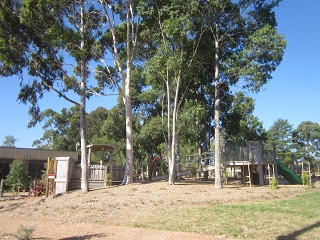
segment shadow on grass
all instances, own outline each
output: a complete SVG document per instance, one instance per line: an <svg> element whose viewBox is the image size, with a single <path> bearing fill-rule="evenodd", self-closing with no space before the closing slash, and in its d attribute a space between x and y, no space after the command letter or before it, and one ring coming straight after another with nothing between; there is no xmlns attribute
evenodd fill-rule
<svg viewBox="0 0 320 240"><path fill-rule="evenodd" d="M276 239L279 240L295 240L298 236L311 230L315 228L316 228L320 227L320 221L317 222L309 226L303 228L299 230L293 232L286 235L282 235L277 237Z"/></svg>
<svg viewBox="0 0 320 240"><path fill-rule="evenodd" d="M88 235L78 236L74 236L63 238L58 239L60 240L85 240L94 239L98 238L105 239L106 235L104 234L86 234Z"/></svg>

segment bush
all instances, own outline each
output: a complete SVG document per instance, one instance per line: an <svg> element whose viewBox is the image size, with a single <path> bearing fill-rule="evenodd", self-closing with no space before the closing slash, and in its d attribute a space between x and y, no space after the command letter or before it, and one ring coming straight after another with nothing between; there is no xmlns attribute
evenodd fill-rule
<svg viewBox="0 0 320 240"><path fill-rule="evenodd" d="M107 186L111 186L112 182L112 174L108 173L110 174L106 174L105 177L104 181L106 185Z"/></svg>
<svg viewBox="0 0 320 240"><path fill-rule="evenodd" d="M34 227L25 227L21 225L19 231L18 229L18 233L13 235L14 238L18 240L30 240L32 239L31 236L34 230Z"/></svg>
<svg viewBox="0 0 320 240"><path fill-rule="evenodd" d="M4 182L6 185L10 186L11 190L17 192L21 189L25 190L29 183L28 169L28 165L26 163L23 159L15 159L10 166L10 171L6 178Z"/></svg>
<svg viewBox="0 0 320 240"><path fill-rule="evenodd" d="M310 183L310 177L308 173L304 172L302 172L301 177L303 185L309 185Z"/></svg>
<svg viewBox="0 0 320 240"><path fill-rule="evenodd" d="M278 188L278 180L274 178L273 178L270 183L271 183L271 189L273 190L277 190Z"/></svg>

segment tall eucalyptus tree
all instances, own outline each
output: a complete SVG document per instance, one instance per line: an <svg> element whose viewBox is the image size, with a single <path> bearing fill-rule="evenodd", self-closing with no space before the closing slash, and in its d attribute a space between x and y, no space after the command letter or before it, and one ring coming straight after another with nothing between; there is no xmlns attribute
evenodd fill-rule
<svg viewBox="0 0 320 240"><path fill-rule="evenodd" d="M252 91L259 91L262 86L272 78L271 74L281 62L286 43L282 36L277 33L276 26L276 19L273 9L279 4L280 0L210 0L208 1L200 0L201 12L203 19L203 23L209 33L211 33L212 51L208 50L208 54L207 59L212 59L211 62L213 77L209 84L214 85L214 122L215 132L214 136L215 142L215 188L222 188L221 180L220 143L220 135L221 125L220 108L221 102L224 96L220 94L224 91L230 92L230 87L234 86Z"/></svg>
<svg viewBox="0 0 320 240"><path fill-rule="evenodd" d="M31 104L29 112L33 119L29 124L30 128L40 120L40 110L37 101L44 96L45 92L52 91L57 93L59 97L79 106L80 118L81 158L82 172L82 180L81 187L83 192L87 192L89 188L88 183L88 163L86 153L86 99L92 95L88 85L89 77L89 65L91 61L96 59L99 54L96 41L101 35L99 29L102 20L96 10L94 5L82 0L77 1L47 0L43 1L35 0L28 0L12 1L7 0L1 1L0 24L0 69L3 76L19 75L22 79L30 77L30 81L21 81L21 90L18 97L21 102ZM72 99L78 96L80 101Z"/></svg>
<svg viewBox="0 0 320 240"><path fill-rule="evenodd" d="M149 51L148 57L152 56L147 62L145 75L150 86L160 92L159 96L162 100L164 112L165 112L167 133L166 139L167 155L169 166L169 184L174 184L174 178L177 142L178 112L183 98L184 92L188 85L187 72L195 57L198 45L199 37L196 32L194 23L195 19L194 16L198 5L196 1L191 0L187 1L178 0L168 1L149 0L145 1L141 1L140 9L144 22L142 35L145 41L145 51Z"/></svg>
<svg viewBox="0 0 320 240"><path fill-rule="evenodd" d="M110 50L105 55L105 59L102 59L103 64L97 68L97 76L102 80L106 82L111 82L118 91L125 107L126 143L126 164L124 178L122 184L128 184L133 182L133 153L132 118L132 112L131 93L130 89L133 65L135 58L135 53L138 40L139 25L140 21L137 15L135 1L129 0L124 1L118 0L113 1L103 0L99 0L102 15L106 20L105 38L103 44L106 50ZM111 67L109 62L111 57L114 63ZM120 77L120 82L118 81Z"/></svg>

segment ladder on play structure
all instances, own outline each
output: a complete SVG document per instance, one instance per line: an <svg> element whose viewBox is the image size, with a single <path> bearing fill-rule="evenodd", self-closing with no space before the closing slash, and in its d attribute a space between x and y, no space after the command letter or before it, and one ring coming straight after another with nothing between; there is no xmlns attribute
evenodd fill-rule
<svg viewBox="0 0 320 240"><path fill-rule="evenodd" d="M273 180L275 177L275 168L274 164L271 164L271 167L270 164L268 164L267 169L268 175L269 185L271 185L272 178ZM272 172L271 170L272 168Z"/></svg>
<svg viewBox="0 0 320 240"><path fill-rule="evenodd" d="M250 166L248 162L247 166L248 168L248 175L245 176L245 181L244 181L246 185L249 184L250 188L252 186L251 177ZM243 164L243 174L245 172L244 169L245 166Z"/></svg>

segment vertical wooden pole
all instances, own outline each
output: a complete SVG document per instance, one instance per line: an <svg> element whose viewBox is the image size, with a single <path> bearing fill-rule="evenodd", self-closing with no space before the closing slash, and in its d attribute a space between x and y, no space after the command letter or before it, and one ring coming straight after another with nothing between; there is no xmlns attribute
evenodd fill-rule
<svg viewBox="0 0 320 240"><path fill-rule="evenodd" d="M277 166L276 151L276 146L274 142L273 145L273 155L274 169L274 176L277 181L278 179L278 170Z"/></svg>
<svg viewBox="0 0 320 240"><path fill-rule="evenodd" d="M248 163L247 167L248 165L248 177L249 179L247 183L249 183L250 187L252 186L251 179L251 174L250 167L250 163Z"/></svg>
<svg viewBox="0 0 320 240"><path fill-rule="evenodd" d="M275 172L275 164L272 164L272 174L275 179L276 179Z"/></svg>
<svg viewBox="0 0 320 240"><path fill-rule="evenodd" d="M1 175L2 173L1 179L5 178L4 177L4 163L2 163L2 168Z"/></svg>
<svg viewBox="0 0 320 240"><path fill-rule="evenodd" d="M105 157L104 154L104 148L103 146L101 150L100 163L100 167L102 170L103 161Z"/></svg>
<svg viewBox="0 0 320 240"><path fill-rule="evenodd" d="M66 192L70 191L69 190L69 179L70 173L71 159L69 156L66 160L67 164L65 165L67 166L66 173Z"/></svg>
<svg viewBox="0 0 320 240"><path fill-rule="evenodd" d="M1 179L0 186L0 198L4 197L3 196L3 179Z"/></svg>
<svg viewBox="0 0 320 240"><path fill-rule="evenodd" d="M58 162L55 158L53 161L53 169L54 177L52 187L52 193L55 193L56 187L56 181L54 179L56 178L57 174L57 162Z"/></svg>
<svg viewBox="0 0 320 240"><path fill-rule="evenodd" d="M111 180L111 184L110 182L111 186L113 182L113 166L112 159L113 149L109 151L109 153L110 161L109 159L110 164L110 168Z"/></svg>
<svg viewBox="0 0 320 240"><path fill-rule="evenodd" d="M257 151L258 163L259 179L259 185L262 186L264 185L264 180L262 162L262 146L261 142L257 142Z"/></svg>
<svg viewBox="0 0 320 240"><path fill-rule="evenodd" d="M198 148L198 162L199 176L199 181L201 181L201 173L202 175L201 168L202 168L201 165L201 148Z"/></svg>
<svg viewBox="0 0 320 240"><path fill-rule="evenodd" d="M245 173L245 169L244 164L243 162L242 171L242 183L245 184L245 175L246 177Z"/></svg>
<svg viewBox="0 0 320 240"><path fill-rule="evenodd" d="M91 156L91 147L89 147L88 154L88 158L87 156L88 160L87 158L88 164L88 166L90 166Z"/></svg>
<svg viewBox="0 0 320 240"><path fill-rule="evenodd" d="M309 175L310 181L309 179L310 183L310 188L312 188L312 182L311 169L311 165L309 161Z"/></svg>
<svg viewBox="0 0 320 240"><path fill-rule="evenodd" d="M271 180L270 167L269 163L268 162L267 169L268 167L268 172L269 184L271 184Z"/></svg>
<svg viewBox="0 0 320 240"><path fill-rule="evenodd" d="M49 193L49 180L48 175L50 174L51 164L50 164L51 162L49 156L48 158L47 163L47 167L46 182L46 198L48 197Z"/></svg>

